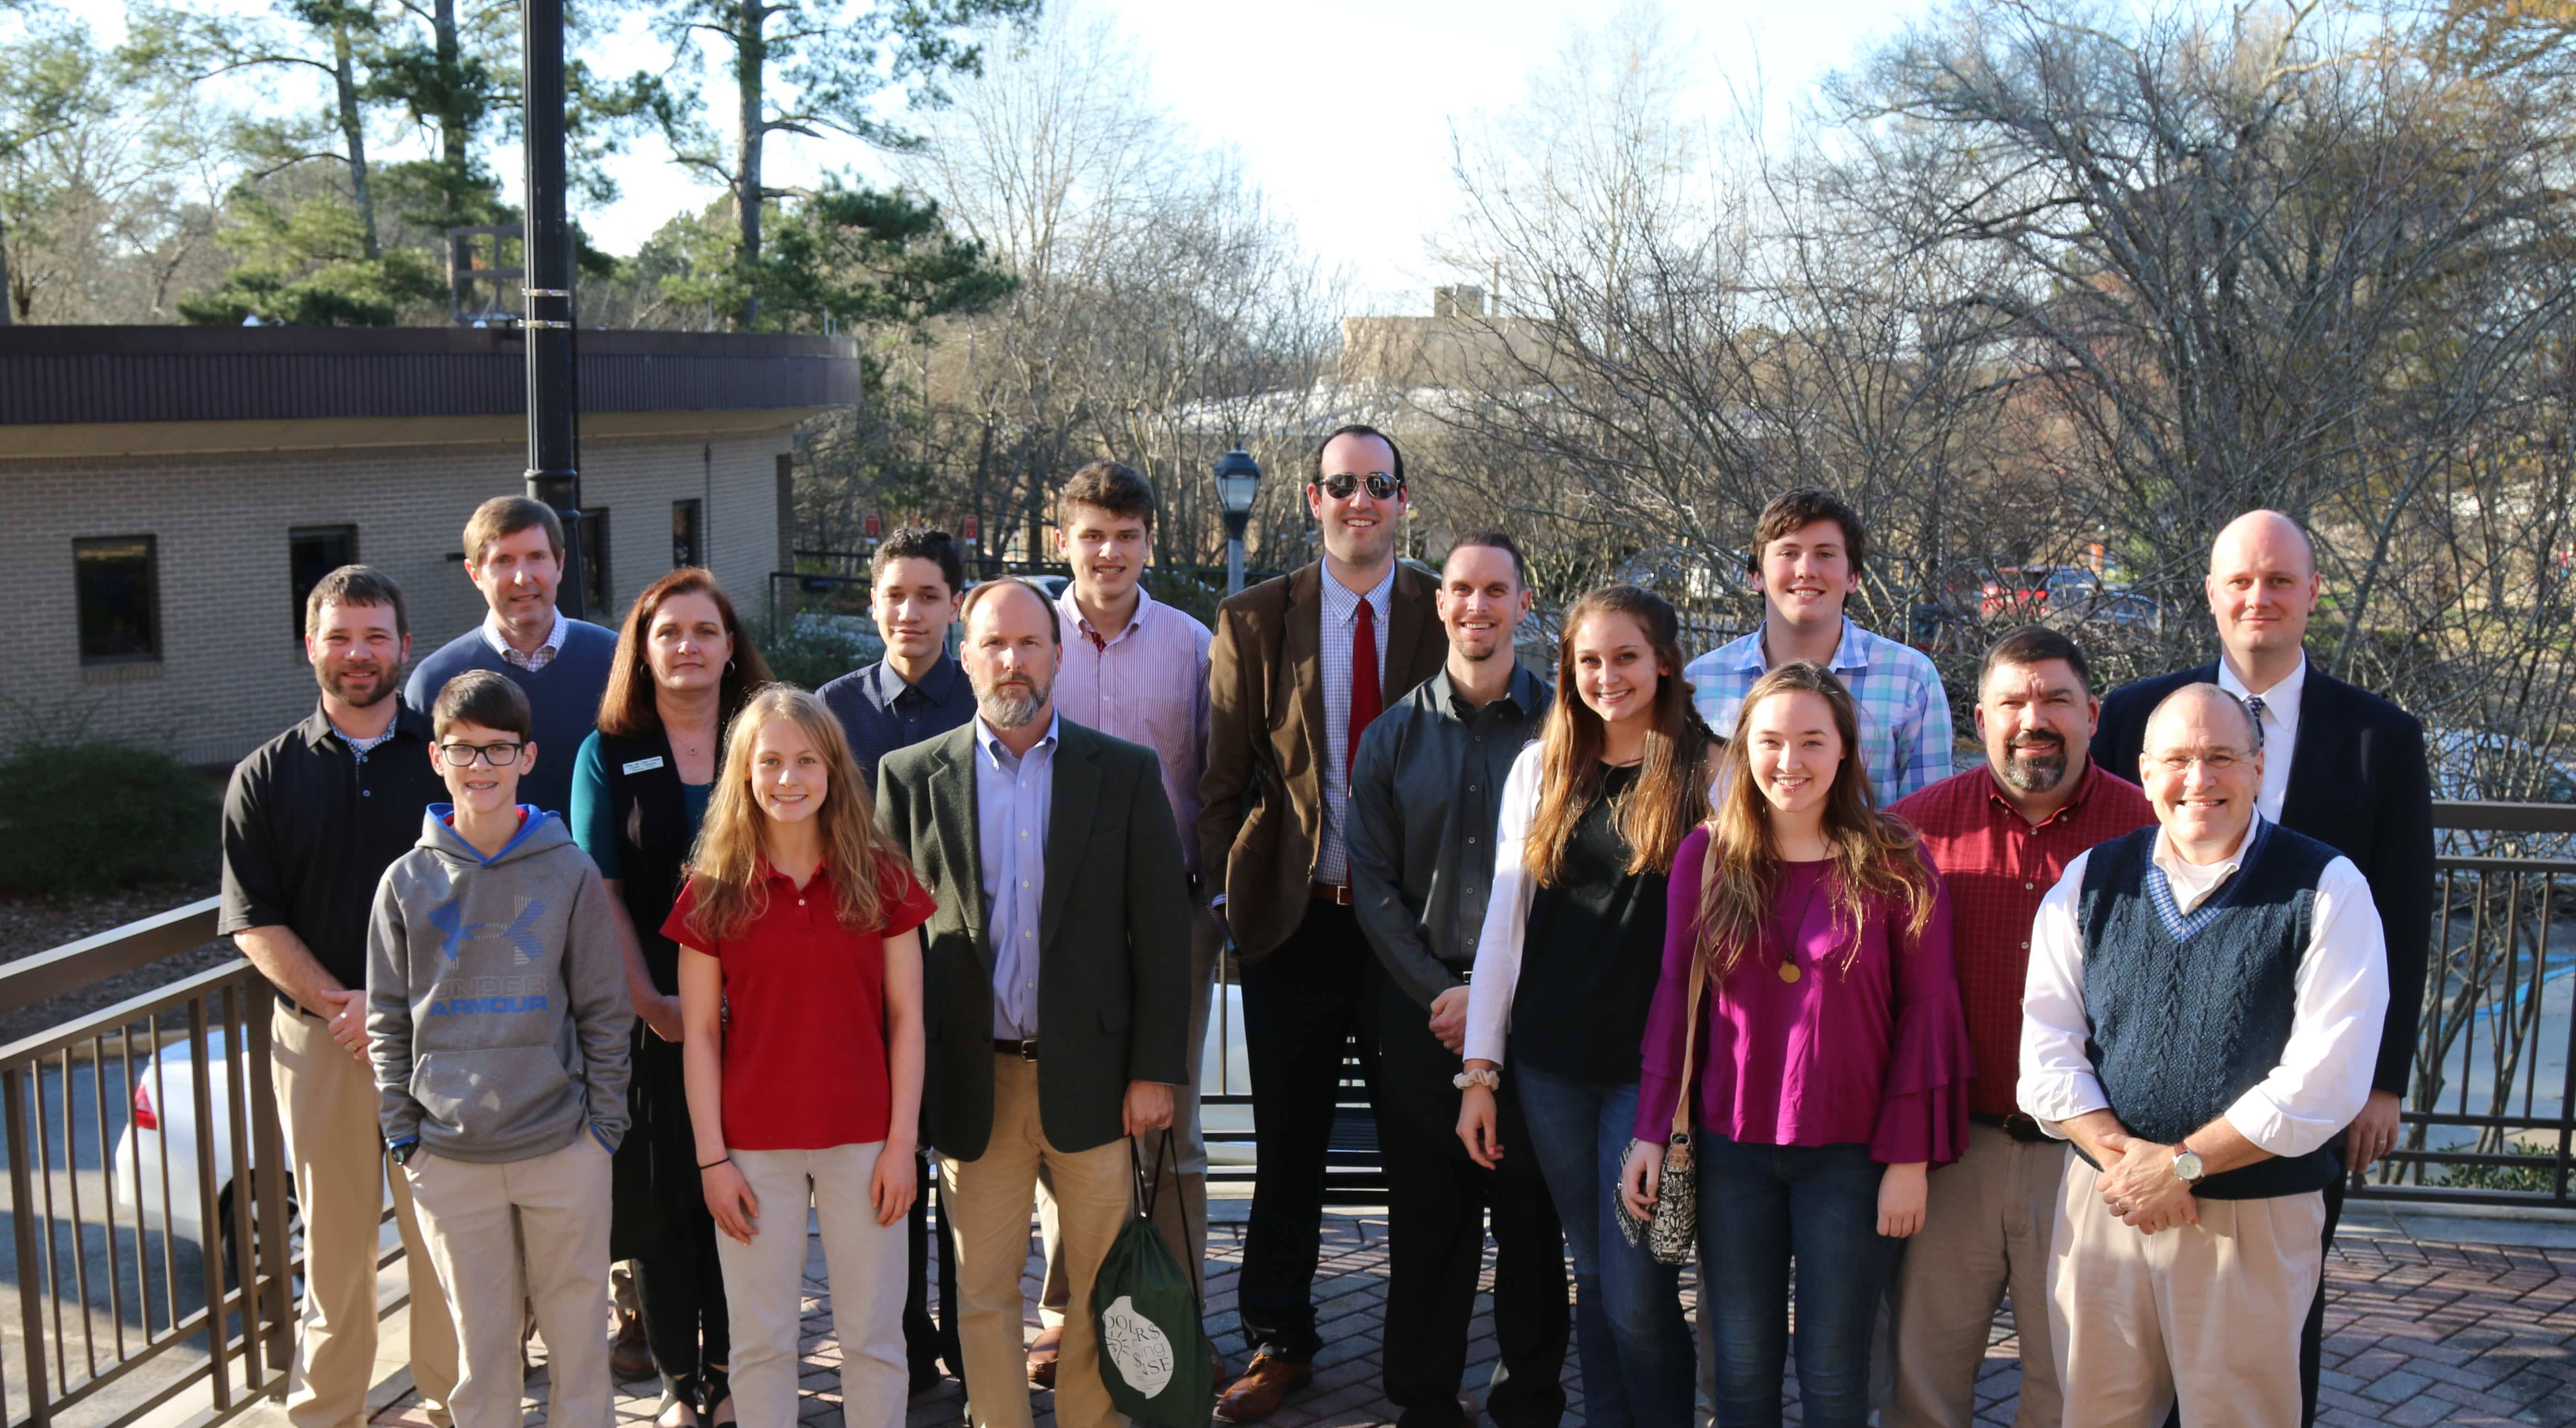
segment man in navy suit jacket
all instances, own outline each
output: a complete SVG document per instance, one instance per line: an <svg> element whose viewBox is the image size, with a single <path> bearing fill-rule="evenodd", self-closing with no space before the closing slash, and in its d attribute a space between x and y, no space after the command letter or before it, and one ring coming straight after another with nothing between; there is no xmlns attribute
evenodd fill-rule
<svg viewBox="0 0 2576 1428"><path fill-rule="evenodd" d="M2365 876L2385 930L2390 995L2369 1102L2345 1135L2344 1164L2356 1175L2395 1146L2415 1050L2427 964L2434 877L2430 782L2421 723L2394 705L2312 667L2302 642L2321 587L2308 537L2287 516L2259 509L2231 521L2215 542L2205 589L2222 648L2219 662L2124 686L2106 697L2091 754L2105 770L2136 780L2147 717L2166 694L2187 683L2216 683L2256 709L2268 751L2258 810L2282 826L2321 840L2352 860ZM2307 1423L2315 1417L2324 1296L2322 1281L2302 1339L2301 1371ZM2346 1186L2340 1178L2326 1192L2325 1239L2330 1248Z"/></svg>

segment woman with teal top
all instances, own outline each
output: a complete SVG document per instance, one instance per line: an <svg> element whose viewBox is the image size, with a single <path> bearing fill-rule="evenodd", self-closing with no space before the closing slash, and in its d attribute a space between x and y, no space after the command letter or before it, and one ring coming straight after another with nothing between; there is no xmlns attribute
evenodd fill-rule
<svg viewBox="0 0 2576 1428"><path fill-rule="evenodd" d="M582 744L575 762L569 817L573 834L606 881L626 952L630 995L636 1012L630 1097L631 1128L614 1161L612 1254L634 1261L644 1329L666 1389L656 1421L663 1428L708 1428L734 1422L726 1373L731 1339L710 1218L699 1183L683 1073L676 948L660 931L677 897L722 758L720 735L753 690L771 677L723 591L704 569L683 567L645 589L624 619L595 734Z"/></svg>

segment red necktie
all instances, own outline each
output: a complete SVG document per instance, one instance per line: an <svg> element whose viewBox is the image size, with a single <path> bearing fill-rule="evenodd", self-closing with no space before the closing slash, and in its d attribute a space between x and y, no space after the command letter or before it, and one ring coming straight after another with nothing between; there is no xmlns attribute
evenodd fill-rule
<svg viewBox="0 0 2576 1428"><path fill-rule="evenodd" d="M1359 604L1355 626L1352 655L1352 681L1345 765L1346 788L1362 734L1381 711L1381 693L1373 608L1365 598Z"/></svg>

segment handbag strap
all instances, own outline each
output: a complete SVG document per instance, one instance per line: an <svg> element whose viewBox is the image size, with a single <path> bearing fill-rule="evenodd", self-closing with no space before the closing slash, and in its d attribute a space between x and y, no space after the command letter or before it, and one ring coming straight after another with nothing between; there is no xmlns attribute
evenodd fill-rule
<svg viewBox="0 0 2576 1428"><path fill-rule="evenodd" d="M1684 1142L1689 1134L1692 1102L1698 1078L1696 1064L1696 1037L1700 1016L1700 1005L1705 986L1706 960L1700 948L1693 946L1691 953L1688 999L1685 1006L1685 1042L1679 1089L1667 1144Z"/></svg>

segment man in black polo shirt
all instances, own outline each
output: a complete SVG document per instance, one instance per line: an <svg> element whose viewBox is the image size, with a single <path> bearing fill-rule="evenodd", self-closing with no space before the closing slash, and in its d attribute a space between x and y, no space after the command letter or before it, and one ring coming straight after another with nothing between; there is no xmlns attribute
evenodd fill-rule
<svg viewBox="0 0 2576 1428"><path fill-rule="evenodd" d="M1435 602L1449 645L1444 669L1373 721L1358 744L1346 838L1354 913L1386 973L1379 999L1381 1059L1374 1100L1388 1183L1390 1270L1381 1358L1386 1393L1407 1428L1474 1420L1460 1399L1489 1206L1496 1248L1493 1321L1498 1360L1483 1411L1500 1428L1554 1428L1567 1405L1560 1378L1570 1330L1561 1226L1528 1144L1515 1094L1502 1093L1499 1141L1508 1151L1488 1170L1470 1159L1458 1135L1467 982L1491 889L1503 783L1518 753L1541 732L1551 699L1545 686L1516 660L1512 635L1531 604L1520 554L1507 534L1492 532L1463 536L1447 556Z"/></svg>
<svg viewBox="0 0 2576 1428"><path fill-rule="evenodd" d="M233 772L224 807L222 905L218 926L279 990L273 1025L273 1079L305 1229L306 1275L295 1367L285 1409L294 1428L362 1428L376 1351L378 1226L387 1175L365 1025L366 926L382 872L417 841L425 807L446 795L432 758L429 721L396 698L408 648L407 616L396 583L369 567L352 565L326 575L307 598L304 641L321 690L318 711L246 757ZM447 1401L457 1376L457 1342L402 1176L390 1177L409 1279L411 1368L432 1424L448 1428Z"/></svg>

